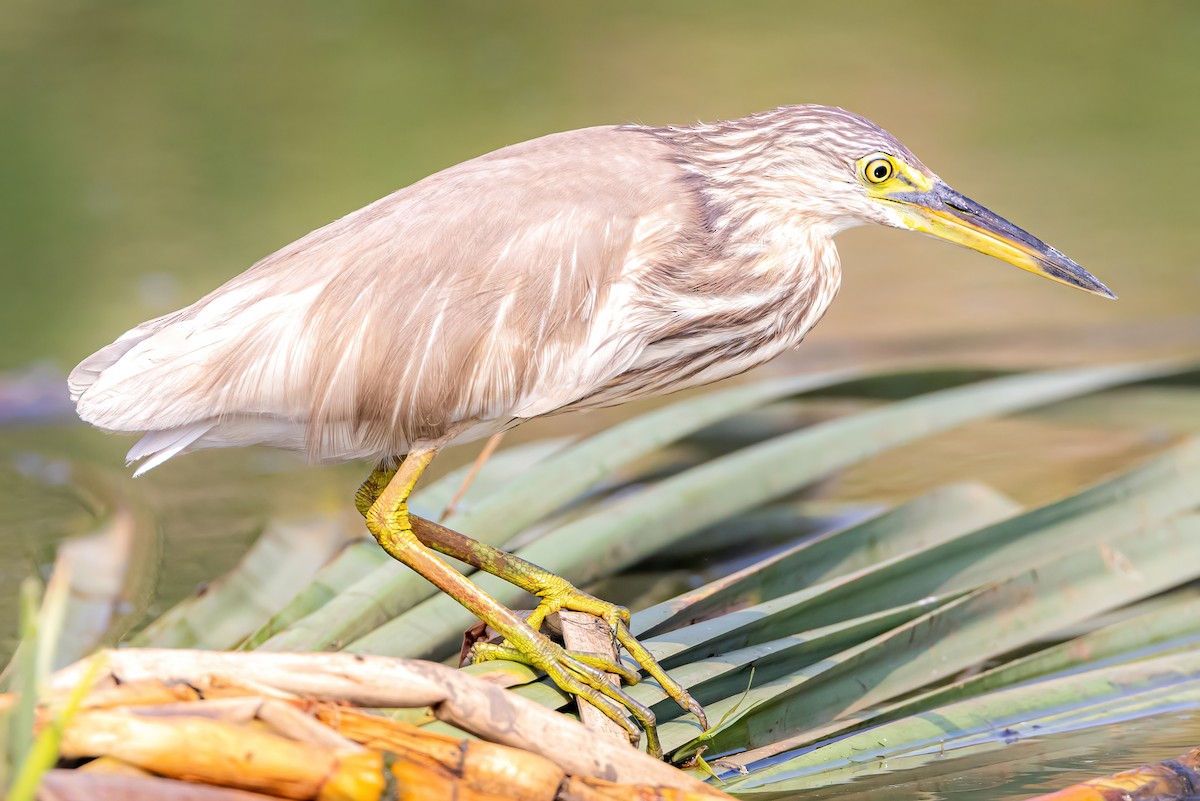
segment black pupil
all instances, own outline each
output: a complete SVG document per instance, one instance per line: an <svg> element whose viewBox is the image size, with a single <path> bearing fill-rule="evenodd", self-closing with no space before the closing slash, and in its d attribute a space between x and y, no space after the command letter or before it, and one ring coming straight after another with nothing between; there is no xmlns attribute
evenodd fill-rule
<svg viewBox="0 0 1200 801"><path fill-rule="evenodd" d="M880 164L875 167L873 173L875 178L881 180L887 176L888 172L886 165Z"/></svg>

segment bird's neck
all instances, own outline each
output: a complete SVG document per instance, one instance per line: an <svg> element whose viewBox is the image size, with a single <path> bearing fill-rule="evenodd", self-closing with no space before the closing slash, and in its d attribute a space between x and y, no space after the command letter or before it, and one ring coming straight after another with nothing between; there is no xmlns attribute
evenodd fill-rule
<svg viewBox="0 0 1200 801"><path fill-rule="evenodd" d="M693 259L688 269L675 274L680 298L696 297L701 308L709 298L726 309L742 308L744 315L771 325L781 349L795 345L822 316L841 286L840 260L832 238L853 222L830 218L825 208L805 209L805 198L820 198L820 192L798 192L795 179L782 183L767 166L772 158L760 145L742 138L740 130L658 129L656 134L675 146L676 160L686 176L704 236L703 251L706 257Z"/></svg>
<svg viewBox="0 0 1200 801"><path fill-rule="evenodd" d="M743 121L734 120L686 127L641 128L671 148L674 160L684 172L704 204L704 218L715 233L746 238L771 237L773 231L781 227L805 229L807 236L830 239L846 228L862 225L862 221L836 211L837 204L831 202L826 179L818 172L807 174L802 171L780 169L782 164L795 157L782 147L774 129L769 125L746 126Z"/></svg>
<svg viewBox="0 0 1200 801"><path fill-rule="evenodd" d="M840 287L840 262L832 238L836 231L806 215L792 213L778 202L778 193L740 168L724 165L724 159L690 163L682 156L677 160L685 174L680 187L692 193L691 206L695 222L672 250L671 258L639 273L637 294L644 301L647 344L638 361L619 382L623 391L636 396L658 392L654 376L671 375L673 389L703 384L743 372L796 345L822 317Z"/></svg>

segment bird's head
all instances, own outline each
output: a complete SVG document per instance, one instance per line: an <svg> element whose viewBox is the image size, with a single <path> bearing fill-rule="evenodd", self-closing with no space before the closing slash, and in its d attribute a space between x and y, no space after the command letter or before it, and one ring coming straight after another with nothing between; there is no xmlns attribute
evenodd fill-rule
<svg viewBox="0 0 1200 801"><path fill-rule="evenodd" d="M836 230L867 222L920 232L982 252L1038 275L1108 298L1116 297L1106 286L1068 257L1032 235L948 186L892 135L865 118L839 108L820 106L791 106L757 116L758 124L774 129L775 156L772 167L777 186L791 185L797 194L819 201L819 207L806 205L805 212L824 215Z"/></svg>

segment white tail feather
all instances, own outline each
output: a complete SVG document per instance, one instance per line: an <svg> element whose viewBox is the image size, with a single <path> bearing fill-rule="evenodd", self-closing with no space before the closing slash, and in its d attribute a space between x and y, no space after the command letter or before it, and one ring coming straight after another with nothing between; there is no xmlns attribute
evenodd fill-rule
<svg viewBox="0 0 1200 801"><path fill-rule="evenodd" d="M103 371L113 365L132 349L170 322L180 312L174 312L146 322L128 331L112 343L93 354L78 365L71 373L68 379L70 397L73 402L77 402L88 388L92 386Z"/></svg>
<svg viewBox="0 0 1200 801"><path fill-rule="evenodd" d="M131 449L126 458L128 465L140 459L146 459L133 474L135 478L145 473L183 451L212 429L216 425L215 421L208 420L181 427L147 432Z"/></svg>

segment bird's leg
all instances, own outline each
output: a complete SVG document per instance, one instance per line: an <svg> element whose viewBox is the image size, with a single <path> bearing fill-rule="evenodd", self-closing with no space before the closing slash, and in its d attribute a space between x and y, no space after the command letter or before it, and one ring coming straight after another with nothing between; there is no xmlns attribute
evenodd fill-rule
<svg viewBox="0 0 1200 801"><path fill-rule="evenodd" d="M534 629L539 629L547 616L561 610L583 612L604 620L610 627L616 640L630 655L684 710L696 715L703 728L707 728L706 717L702 708L681 684L670 677L649 652L629 631L630 614L627 608L597 598L580 590L565 579L515 555L478 541L421 517L409 515L412 534L424 545L498 577L541 599L536 609L525 621ZM360 509L369 508L393 474L388 468L380 467L361 486L357 500ZM515 658L501 647L480 645L473 650L471 656L476 661ZM610 666L605 672L622 673Z"/></svg>
<svg viewBox="0 0 1200 801"><path fill-rule="evenodd" d="M630 614L627 608L601 600L579 590L563 578L519 557L415 515L407 515L412 533L424 545L498 577L543 600L527 619L532 628L539 630L546 617L562 609L586 613L605 620L616 634L621 623L627 632ZM379 465L362 484L356 494L356 506L365 518L397 473L397 468Z"/></svg>
<svg viewBox="0 0 1200 801"><path fill-rule="evenodd" d="M386 466L380 463L362 483L356 493L355 500L356 507L362 516L366 518L370 510L397 472L399 466Z"/></svg>
<svg viewBox="0 0 1200 801"><path fill-rule="evenodd" d="M661 753L653 713L646 707L606 680L605 670L573 655L530 626L525 620L490 597L421 543L413 529L413 520L407 509L407 500L419 477L437 452L430 450L410 452L394 472L386 468L378 468L361 488L357 499L360 509L372 494L375 498L366 508L365 516L368 529L388 554L415 570L441 590L452 597L502 636L511 650L510 654L543 671L563 690L583 698L618 723L636 744L639 734L637 723L646 732L648 751L659 757ZM376 489L386 477L387 482L380 491ZM616 672L629 673L613 666Z"/></svg>
<svg viewBox="0 0 1200 801"><path fill-rule="evenodd" d="M707 728L706 717L700 704L662 668L650 653L631 633L629 627L630 614L627 608L602 600L580 590L565 579L519 557L417 516L412 516L411 521L414 534L424 545L505 580L541 599L537 607L526 619L531 628L539 629L547 616L560 610L583 612L604 620L610 627L617 642L627 651L637 664L656 680L662 689L686 711L696 715L703 728ZM479 648L472 655L476 661L485 661L490 658L513 658Z"/></svg>

